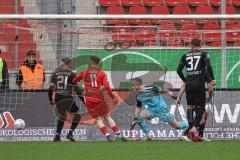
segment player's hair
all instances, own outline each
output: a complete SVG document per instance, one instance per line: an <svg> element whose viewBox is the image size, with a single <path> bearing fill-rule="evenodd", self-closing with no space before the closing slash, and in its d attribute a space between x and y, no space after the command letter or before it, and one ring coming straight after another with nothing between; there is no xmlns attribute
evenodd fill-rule
<svg viewBox="0 0 240 160"><path fill-rule="evenodd" d="M32 50L30 50L27 52L27 56L36 56L36 52Z"/></svg>
<svg viewBox="0 0 240 160"><path fill-rule="evenodd" d="M90 59L91 61L97 65L100 63L101 59L99 57L95 56L91 56Z"/></svg>
<svg viewBox="0 0 240 160"><path fill-rule="evenodd" d="M141 78L137 77L137 78L132 79L132 81L135 81L141 84L141 86L143 82Z"/></svg>
<svg viewBox="0 0 240 160"><path fill-rule="evenodd" d="M62 62L67 65L70 66L71 62L71 59L67 57L65 57L61 59Z"/></svg>
<svg viewBox="0 0 240 160"><path fill-rule="evenodd" d="M197 39L192 39L191 41L191 45L194 47L200 47L201 45L201 40Z"/></svg>

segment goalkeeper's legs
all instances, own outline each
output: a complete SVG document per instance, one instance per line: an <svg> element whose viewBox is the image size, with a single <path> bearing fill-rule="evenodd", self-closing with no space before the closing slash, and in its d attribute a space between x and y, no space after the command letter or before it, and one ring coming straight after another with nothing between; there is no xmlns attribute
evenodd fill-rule
<svg viewBox="0 0 240 160"><path fill-rule="evenodd" d="M138 120L140 124L141 129L142 129L145 134L147 138L147 140L150 140L149 131L148 124L147 123L147 119L151 118L151 114L145 110L141 111L141 112L138 116Z"/></svg>
<svg viewBox="0 0 240 160"><path fill-rule="evenodd" d="M175 119L174 115L170 113L168 113L166 117L169 124L176 129L182 129L183 130L188 128L189 126L188 122L185 121L179 122Z"/></svg>

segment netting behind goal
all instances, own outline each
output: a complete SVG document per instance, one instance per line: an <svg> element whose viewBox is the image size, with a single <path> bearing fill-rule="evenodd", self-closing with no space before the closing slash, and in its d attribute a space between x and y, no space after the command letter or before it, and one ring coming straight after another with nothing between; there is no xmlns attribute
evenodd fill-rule
<svg viewBox="0 0 240 160"><path fill-rule="evenodd" d="M25 119L29 128L34 127L54 127L54 116L46 106L49 106L46 92L33 91L31 92L22 91L22 88L16 84L16 78L19 67L26 58L26 54L28 50L33 50L37 51L37 60L43 64L45 72L45 83L43 87L43 91L48 89L48 81L51 74L59 65L59 60L63 57L70 57L74 63L73 70L78 73L89 65L89 59L91 55L95 55L101 58L102 62L102 69L107 73L109 81L122 103L113 110L112 115L124 131L124 134L131 136L128 126L133 117L134 109L134 99L129 92L131 88L130 82L132 78L141 77L145 85L155 85L167 87L174 91L176 95L183 81L178 77L176 70L181 57L185 53L190 49L190 41L195 38L202 40L202 49L209 53L217 84L215 88L214 103L206 105L210 114L207 124L206 132L210 138L220 138L225 128L232 129L239 127L240 121L239 114L240 110L239 97L239 51L240 33L238 29L227 25L227 28L220 29L220 23L205 24L192 20L195 23L165 23L155 26L137 25L125 25L109 26L99 21L89 21L85 24L86 21L74 20L0 20L0 45L3 57L8 64L9 74L9 83L8 87L2 88L0 95L0 112L13 112L14 116ZM174 101L165 96L170 112L173 112L178 120L186 120L186 103L185 98L182 98L182 106L177 108ZM151 121L151 129L156 138L162 138L159 133L166 132L171 132L171 129L157 118ZM94 121L89 119L81 123L82 128L86 128L85 132L90 133L94 127ZM42 118L37 116L38 114L44 116L45 111L48 116L45 121L41 122ZM221 36L226 31L226 38L223 42ZM92 139L99 137L99 135L93 134ZM86 109L81 105L84 113L87 113ZM227 130L224 134L224 138L227 138ZM172 137L166 136L166 138L174 138ZM42 106L44 110L39 109Z"/></svg>

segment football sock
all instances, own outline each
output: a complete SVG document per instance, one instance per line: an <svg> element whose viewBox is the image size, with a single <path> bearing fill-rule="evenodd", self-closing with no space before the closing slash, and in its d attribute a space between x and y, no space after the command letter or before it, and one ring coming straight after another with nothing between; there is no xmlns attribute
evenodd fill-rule
<svg viewBox="0 0 240 160"><path fill-rule="evenodd" d="M56 133L60 135L64 125L64 121L62 120L58 120L57 123L57 129Z"/></svg>
<svg viewBox="0 0 240 160"><path fill-rule="evenodd" d="M199 127L199 136L202 137L203 137L203 132L205 128L205 124L201 125Z"/></svg>
<svg viewBox="0 0 240 160"><path fill-rule="evenodd" d="M179 127L178 125L179 129L185 129L189 127L189 126L188 122L182 121L184 122L180 122L178 123Z"/></svg>
<svg viewBox="0 0 240 160"><path fill-rule="evenodd" d="M145 134L148 135L149 131L149 129L147 123L146 118L141 115L140 116L139 114L138 119L140 123L140 126Z"/></svg>
<svg viewBox="0 0 240 160"><path fill-rule="evenodd" d="M189 125L188 128L184 133L185 136L188 135L189 130L193 127L193 119L194 121L193 116L193 111L195 110L191 109L187 109L187 113L188 125Z"/></svg>
<svg viewBox="0 0 240 160"><path fill-rule="evenodd" d="M81 119L81 116L78 114L77 113L74 117L73 121L72 122L71 129L74 133L74 131L78 125Z"/></svg>
<svg viewBox="0 0 240 160"><path fill-rule="evenodd" d="M103 135L106 136L107 136L107 128L105 127L103 127L100 129Z"/></svg>
<svg viewBox="0 0 240 160"><path fill-rule="evenodd" d="M119 130L120 129L116 126L114 126L111 128L114 133L120 133Z"/></svg>

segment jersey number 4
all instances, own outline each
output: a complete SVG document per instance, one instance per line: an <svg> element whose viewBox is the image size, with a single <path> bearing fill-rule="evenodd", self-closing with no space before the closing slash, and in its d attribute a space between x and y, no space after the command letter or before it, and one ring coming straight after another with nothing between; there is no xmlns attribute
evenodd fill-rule
<svg viewBox="0 0 240 160"><path fill-rule="evenodd" d="M187 69L187 71L192 71L197 69L201 56L189 56L191 57L187 57L186 60L188 64Z"/></svg>

